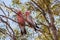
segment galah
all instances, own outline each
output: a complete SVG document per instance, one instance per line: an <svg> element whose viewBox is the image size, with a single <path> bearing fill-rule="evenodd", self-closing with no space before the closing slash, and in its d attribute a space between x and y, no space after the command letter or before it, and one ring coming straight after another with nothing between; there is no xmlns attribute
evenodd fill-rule
<svg viewBox="0 0 60 40"><path fill-rule="evenodd" d="M30 11L26 11L25 14L27 23L29 24L32 29L33 27L35 31L38 30L39 27L37 25L34 21L31 15L30 16Z"/></svg>
<svg viewBox="0 0 60 40"><path fill-rule="evenodd" d="M22 35L26 34L25 23L25 21L21 11L18 11L17 14L17 20L19 24L20 30L21 28L21 33Z"/></svg>

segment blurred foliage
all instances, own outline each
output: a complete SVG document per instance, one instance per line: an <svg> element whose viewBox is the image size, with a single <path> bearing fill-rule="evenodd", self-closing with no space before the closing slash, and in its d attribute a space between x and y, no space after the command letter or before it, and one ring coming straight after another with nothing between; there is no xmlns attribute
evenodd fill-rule
<svg viewBox="0 0 60 40"><path fill-rule="evenodd" d="M15 4L20 4L21 3L20 0L12 0L12 4L14 5Z"/></svg>

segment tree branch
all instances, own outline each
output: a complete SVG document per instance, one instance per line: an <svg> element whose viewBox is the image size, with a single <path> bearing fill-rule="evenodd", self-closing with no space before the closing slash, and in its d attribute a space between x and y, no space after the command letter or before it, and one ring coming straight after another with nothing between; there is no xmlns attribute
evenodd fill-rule
<svg viewBox="0 0 60 40"><path fill-rule="evenodd" d="M6 24L6 28L10 34L11 36L11 32L9 30L7 25ZM6 17L6 14L2 8L0 7L1 10ZM6 20L8 20L7 17Z"/></svg>
<svg viewBox="0 0 60 40"><path fill-rule="evenodd" d="M12 30L13 34L15 34L13 30L9 24L0 17L2 22L6 24L7 26L8 24L8 27Z"/></svg>
<svg viewBox="0 0 60 40"><path fill-rule="evenodd" d="M37 7L34 6L34 7L39 9L42 13L48 24L49 24L49 21L47 20L45 11L35 2L34 1L30 1L32 2L30 3L34 5L34 3Z"/></svg>
<svg viewBox="0 0 60 40"><path fill-rule="evenodd" d="M12 36L11 35L6 32L7 33L3 32L0 28L0 32L4 34L5 36L6 34L9 35L11 38Z"/></svg>
<svg viewBox="0 0 60 40"><path fill-rule="evenodd" d="M44 17L46 21L48 24L49 25L50 24L46 16L46 12L42 9L42 7L39 6L37 3L34 1L33 0L31 2L35 8L37 8L42 12L42 14ZM49 34L50 34L49 26L47 26L48 30L49 30ZM36 6L34 6L34 3ZM37 7L36 7L37 6ZM46 26L46 25L45 25Z"/></svg>

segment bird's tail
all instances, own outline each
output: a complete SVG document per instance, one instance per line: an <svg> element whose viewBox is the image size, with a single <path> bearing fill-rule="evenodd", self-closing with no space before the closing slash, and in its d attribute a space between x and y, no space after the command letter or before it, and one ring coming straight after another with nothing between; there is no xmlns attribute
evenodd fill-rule
<svg viewBox="0 0 60 40"><path fill-rule="evenodd" d="M21 35L27 34L27 33L25 28L21 29Z"/></svg>
<svg viewBox="0 0 60 40"><path fill-rule="evenodd" d="M36 27L34 27L34 30L37 31Z"/></svg>
<svg viewBox="0 0 60 40"><path fill-rule="evenodd" d="M34 30L36 31L40 29L35 22L36 27L35 25Z"/></svg>
<svg viewBox="0 0 60 40"><path fill-rule="evenodd" d="M36 24L36 28L39 28L36 23L34 24Z"/></svg>

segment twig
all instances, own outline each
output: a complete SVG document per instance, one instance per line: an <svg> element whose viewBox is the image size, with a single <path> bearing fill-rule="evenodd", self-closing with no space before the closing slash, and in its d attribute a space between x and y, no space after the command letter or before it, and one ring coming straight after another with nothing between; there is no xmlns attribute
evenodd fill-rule
<svg viewBox="0 0 60 40"><path fill-rule="evenodd" d="M12 31L14 35L14 32L10 25L0 17L2 22L9 26L10 30L11 28Z"/></svg>
<svg viewBox="0 0 60 40"><path fill-rule="evenodd" d="M1 10L5 16L7 15L6 14L2 8L0 7ZM7 26L6 24L6 28L10 34L11 34ZM6 19L7 19L8 18L6 18Z"/></svg>
<svg viewBox="0 0 60 40"><path fill-rule="evenodd" d="M49 24L49 21L47 20L45 11L35 2L33 1L30 2L34 4L32 5L36 5L37 7L35 8L38 8L42 13L48 24Z"/></svg>
<svg viewBox="0 0 60 40"><path fill-rule="evenodd" d="M7 18L13 21L14 22L18 23L18 22L10 18L3 15L0 15L2 17Z"/></svg>
<svg viewBox="0 0 60 40"><path fill-rule="evenodd" d="M4 34L5 36L6 34L9 35L11 38L12 36L11 35L6 32L6 33L1 30L0 31L0 32Z"/></svg>

